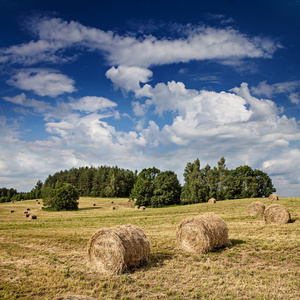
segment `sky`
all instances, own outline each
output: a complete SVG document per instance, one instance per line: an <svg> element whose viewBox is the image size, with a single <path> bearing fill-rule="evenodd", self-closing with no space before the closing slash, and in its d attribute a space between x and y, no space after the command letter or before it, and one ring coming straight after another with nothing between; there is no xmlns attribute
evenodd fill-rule
<svg viewBox="0 0 300 300"><path fill-rule="evenodd" d="M228 170L243 165L266 172L271 178L279 197L300 197L300 191L300 4L300 0L213 0L209 1L173 0L87 0L83 1L75 0L0 0L0 187L14 188L22 192L30 191L39 180L43 181L51 174L64 170L87 166L116 166L120 168L140 171L144 168L155 167L162 171L173 170L183 184L183 171L188 163L200 159L201 167L216 166L221 157L225 158Z"/></svg>

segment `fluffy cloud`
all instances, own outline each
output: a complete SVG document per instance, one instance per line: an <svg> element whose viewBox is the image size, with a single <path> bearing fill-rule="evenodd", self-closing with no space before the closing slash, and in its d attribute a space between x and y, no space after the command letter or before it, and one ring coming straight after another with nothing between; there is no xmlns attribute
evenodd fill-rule
<svg viewBox="0 0 300 300"><path fill-rule="evenodd" d="M110 100L106 98L93 96L87 96L75 101L74 99L74 102L70 103L70 105L74 110L78 110L88 112L95 112L99 110L102 111L107 109L112 108L117 106L117 103L113 102Z"/></svg>
<svg viewBox="0 0 300 300"><path fill-rule="evenodd" d="M52 109L52 107L47 103L43 101L39 101L34 99L28 99L24 93L19 94L21 95L17 95L13 97L3 97L4 100L16 104L26 107L34 108L34 110L40 112L44 112L45 110Z"/></svg>
<svg viewBox="0 0 300 300"><path fill-rule="evenodd" d="M23 69L13 76L7 81L9 84L14 86L20 89L28 91L32 91L36 94L40 96L46 96L55 97L61 94L66 93L71 93L76 90L74 86L74 80L54 70L42 69Z"/></svg>
<svg viewBox="0 0 300 300"><path fill-rule="evenodd" d="M153 72L148 69L143 68L139 67L132 67L120 66L116 68L114 67L113 67L106 72L106 77L111 80L116 88L120 88L128 92L131 91L135 91L140 89L140 83L145 83L149 81L152 76Z"/></svg>
<svg viewBox="0 0 300 300"><path fill-rule="evenodd" d="M257 87L253 87L251 88L251 92L255 95L261 96L265 96L271 98L278 94L284 93L289 95L289 98L293 104L299 105L300 101L299 98L299 93L294 92L298 90L299 90L300 82L299 80L294 80L296 81L291 81L272 84L267 84L267 81L261 81Z"/></svg>

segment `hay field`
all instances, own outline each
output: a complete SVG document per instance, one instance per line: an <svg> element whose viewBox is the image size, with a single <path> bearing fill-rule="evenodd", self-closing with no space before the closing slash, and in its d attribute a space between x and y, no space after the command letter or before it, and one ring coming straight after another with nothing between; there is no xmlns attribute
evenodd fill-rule
<svg viewBox="0 0 300 300"><path fill-rule="evenodd" d="M292 222L287 224L264 224L262 216L247 216L247 208L251 202L260 201L267 207L272 204L267 198L219 201L213 205L207 203L140 210L134 209L134 203L128 203L128 199L86 198L79 199L79 210L72 212L52 212L42 211L40 206L34 199L15 203L0 203L0 299L187 299L300 299L299 281L300 275L300 198L281 198L276 202L285 206L290 211ZM87 247L91 236L102 227L109 227L127 224L132 224L142 228L151 245L150 263L146 266L118 275L97 275L87 262ZM226 223L229 230L230 247L205 254L189 254L178 248L175 241L177 225L186 217L192 217L204 212L216 212ZM27 208L38 217L35 221L23 216ZM116 210L111 210L112 204Z"/></svg>

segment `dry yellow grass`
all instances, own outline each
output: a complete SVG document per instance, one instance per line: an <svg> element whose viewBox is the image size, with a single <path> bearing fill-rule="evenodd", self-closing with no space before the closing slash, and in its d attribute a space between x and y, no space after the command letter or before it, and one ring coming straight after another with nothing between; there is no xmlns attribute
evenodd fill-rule
<svg viewBox="0 0 300 300"><path fill-rule="evenodd" d="M252 217L247 215L247 206L254 201L260 201L267 205L271 202L267 199L251 199L220 201L214 206L207 203L161 208L148 208L144 211L137 210L124 199L80 198L79 203L79 210L71 212L43 212L34 200L0 204L0 299L51 299L83 295L95 299L253 299L299 299L299 276L300 198L280 198L279 203L287 207L291 215L291 224L264 224L262 216ZM117 226L131 223L141 228L148 238L151 245L150 263L146 266L132 270L124 274L112 277L104 275L100 276L89 266L87 256L87 246L91 237L99 228ZM176 228L182 219L211 211L217 213L227 224L232 246L204 254L189 254L177 248L175 242ZM36 221L25 218L23 212L30 207L30 213L37 216ZM110 200L118 209L112 212Z"/></svg>

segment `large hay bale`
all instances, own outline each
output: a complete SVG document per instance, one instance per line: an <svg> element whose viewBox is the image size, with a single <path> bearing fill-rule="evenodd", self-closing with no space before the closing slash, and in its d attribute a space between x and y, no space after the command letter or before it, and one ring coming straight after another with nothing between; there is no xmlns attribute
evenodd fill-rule
<svg viewBox="0 0 300 300"><path fill-rule="evenodd" d="M290 219L290 214L286 207L280 204L273 204L269 206L268 206L265 211L263 217L266 224L276 223L277 224L285 224L289 222L290 222L291 218Z"/></svg>
<svg viewBox="0 0 300 300"><path fill-rule="evenodd" d="M137 226L129 224L110 228L102 228L91 237L88 246L88 258L91 264L101 273L114 274L120 274L126 270L134 267L138 267L149 263L150 257L150 244L143 231Z"/></svg>
<svg viewBox="0 0 300 300"><path fill-rule="evenodd" d="M265 210L265 206L262 202L258 201L254 202L253 202L248 206L247 211L248 216L261 216L263 215Z"/></svg>
<svg viewBox="0 0 300 300"><path fill-rule="evenodd" d="M137 205L136 204L135 209L139 209L139 206Z"/></svg>
<svg viewBox="0 0 300 300"><path fill-rule="evenodd" d="M230 242L228 238L228 229L226 224L216 213L210 212L194 217L189 217L181 221L177 228L176 235L176 241L178 246L182 249L188 252L197 253L206 253L216 248L223 247L230 245Z"/></svg>
<svg viewBox="0 0 300 300"><path fill-rule="evenodd" d="M268 200L273 201L279 200L279 198L277 194L271 194L268 198Z"/></svg>
<svg viewBox="0 0 300 300"><path fill-rule="evenodd" d="M215 204L216 203L216 199L215 198L211 198L208 200L208 204L209 203Z"/></svg>

